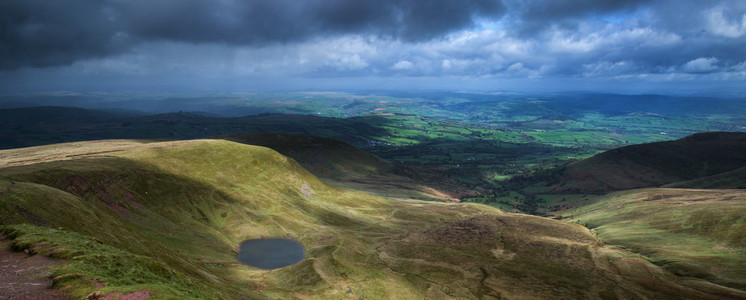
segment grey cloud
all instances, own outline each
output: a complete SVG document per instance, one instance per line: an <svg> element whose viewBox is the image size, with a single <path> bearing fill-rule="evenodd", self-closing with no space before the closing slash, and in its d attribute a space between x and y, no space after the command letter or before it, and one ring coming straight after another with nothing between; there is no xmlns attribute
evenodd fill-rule
<svg viewBox="0 0 746 300"><path fill-rule="evenodd" d="M559 27L569 29L575 29L579 21L584 20L591 15L602 16L608 14L624 12L631 12L643 5L655 2L655 0L596 0L592 1L582 0L505 0L506 5L511 12L510 20L513 25L513 30L524 36L530 36L540 33L544 30L554 27Z"/></svg>
<svg viewBox="0 0 746 300"><path fill-rule="evenodd" d="M706 57L702 57L690 61L683 65L684 71L692 73L703 73L710 72L714 70L718 69L717 62L718 64L718 59L713 57L704 58Z"/></svg>
<svg viewBox="0 0 746 300"><path fill-rule="evenodd" d="M117 29L121 26L108 18L103 5L98 1L93 0L72 2L60 1L9 0L0 2L0 68L6 69L24 66L41 67L70 62L83 57L95 57L108 55L125 50L128 43L126 35Z"/></svg>
<svg viewBox="0 0 746 300"><path fill-rule="evenodd" d="M329 0L82 0L73 1L27 0L0 0L0 72L26 67L46 67L78 63L66 69L71 72L108 72L112 74L182 74L197 77L206 75L208 69L218 76L279 74L290 77L409 76L414 77L461 76L558 77L607 76L684 72L699 75L738 69L746 62L746 16L746 0L703 1L653 0ZM708 66L699 58L718 59ZM477 28L480 23L492 29Z"/></svg>
<svg viewBox="0 0 746 300"><path fill-rule="evenodd" d="M639 73L667 73L682 70L681 66L700 57L713 57L718 59L718 65L698 72L719 72L746 60L746 26L743 22L746 18L746 2L737 0L707 1L656 0L616 1L612 0L590 1L568 0L537 0L521 1L506 0L511 32L525 40L535 41L540 49L557 34L563 35L570 39L587 39L592 42L602 40L602 44L586 52L545 54L556 58L551 75L571 76L585 74L589 66L611 66L610 71L632 74ZM626 30L649 32L636 39L623 40ZM676 42L666 42L670 37L676 37Z"/></svg>
<svg viewBox="0 0 746 300"><path fill-rule="evenodd" d="M77 1L5 0L0 6L0 69L12 69L25 66L40 67L69 64L77 60L121 53L142 42L160 40L195 43L221 43L231 45L261 45L302 41L324 35L355 34L373 35L412 42L429 40L450 32L473 25L476 17L498 17L505 11L499 0L471 0L461 1L439 0L253 0L247 1L175 0L141 1L110 0L106 1L85 0Z"/></svg>
<svg viewBox="0 0 746 300"><path fill-rule="evenodd" d="M472 24L472 17L498 15L503 11L499 1L487 0L454 1L446 0L312 0L305 1L287 0L225 1L220 2L201 0L170 0L157 2L156 8L149 2L126 2L119 7L133 24L134 32L144 37L199 42L223 42L231 44L246 44L295 41L321 34L367 33L412 41L425 40Z"/></svg>

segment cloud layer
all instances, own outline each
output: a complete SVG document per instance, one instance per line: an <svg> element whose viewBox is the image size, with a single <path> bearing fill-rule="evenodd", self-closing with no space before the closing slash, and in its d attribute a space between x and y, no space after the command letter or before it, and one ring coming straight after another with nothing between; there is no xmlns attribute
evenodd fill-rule
<svg viewBox="0 0 746 300"><path fill-rule="evenodd" d="M287 78L398 77L457 78L623 78L692 80L699 78L737 82L746 80L746 1L604 0L459 0L170 0L148 1L109 0L50 1L44 0L7 0L0 2L0 73L5 78L30 80L44 74L70 75L215 77L272 76Z"/></svg>
<svg viewBox="0 0 746 300"><path fill-rule="evenodd" d="M301 42L313 37L346 34L370 35L413 42L435 38L455 30L473 25L473 19L499 17L503 11L502 3L489 0L452 1L448 0L257 0L250 1L230 0L179 0L135 1L113 0L105 1L87 0L75 1L9 0L0 4L0 27L3 43L0 49L3 58L0 67L9 68L28 66L40 67L71 63L77 60L123 53L137 45L152 41L169 41L191 43L218 43L227 45L260 46L277 43Z"/></svg>

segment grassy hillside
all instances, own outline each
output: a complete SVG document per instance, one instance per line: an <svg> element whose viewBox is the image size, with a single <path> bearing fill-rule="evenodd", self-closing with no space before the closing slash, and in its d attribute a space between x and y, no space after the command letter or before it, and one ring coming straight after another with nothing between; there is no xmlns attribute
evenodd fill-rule
<svg viewBox="0 0 746 300"><path fill-rule="evenodd" d="M728 172L720 173L715 175L698 178L697 179L664 185L664 187L669 187L711 189L713 188L726 189L746 189L746 166Z"/></svg>
<svg viewBox="0 0 746 300"><path fill-rule="evenodd" d="M303 135L276 133L243 133L216 137L236 142L270 148L284 155L303 163L304 168L319 176L331 178L337 178L347 176L351 173L357 174L392 173L398 171L403 174L406 170L395 170L395 166L371 154L356 148L344 142L335 139Z"/></svg>
<svg viewBox="0 0 746 300"><path fill-rule="evenodd" d="M735 170L746 165L746 133L726 132L709 132L696 134L674 141L643 144L623 147L607 151L586 159L551 170L541 171L532 176L514 179L514 184L526 186L538 193L571 194L603 194L610 191L648 187L653 187L710 176Z"/></svg>
<svg viewBox="0 0 746 300"><path fill-rule="evenodd" d="M393 164L367 152L361 150L345 142L329 138L294 134L272 133L242 133L216 137L236 142L270 148L297 161L305 169L330 184L343 187L351 188L386 197L443 201L451 201L456 200L448 194L448 190L457 190L463 187L439 180L433 180L432 176L423 176L404 166Z"/></svg>
<svg viewBox="0 0 746 300"><path fill-rule="evenodd" d="M743 291L746 290L746 220L746 191L740 190L646 189L614 193L604 197L595 204L578 208L565 214L575 222L585 224L595 232L601 240L647 256L656 264L684 278L682 283L689 286L705 288L709 285L698 281L690 282L688 278L697 278Z"/></svg>
<svg viewBox="0 0 746 300"><path fill-rule="evenodd" d="M78 297L147 290L152 298L251 299L281 298L316 299L374 299L391 298L424 299L469 298L496 299L646 298L713 299L723 296L740 297L742 293L701 281L685 287L675 275L648 262L644 256L604 244L580 225L526 215L509 214L481 205L396 201L329 186L286 157L270 149L222 140L196 140L171 142L117 141L85 142L0 151L0 221L2 233L12 240L13 248L66 259L52 274L56 287ZM235 248L242 240L265 237L291 237L306 246L306 259L295 265L272 271L259 270L237 263Z"/></svg>

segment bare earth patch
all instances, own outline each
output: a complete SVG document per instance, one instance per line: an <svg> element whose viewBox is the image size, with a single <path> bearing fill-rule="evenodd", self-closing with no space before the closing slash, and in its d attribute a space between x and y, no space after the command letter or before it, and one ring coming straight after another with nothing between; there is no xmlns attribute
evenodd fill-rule
<svg viewBox="0 0 746 300"><path fill-rule="evenodd" d="M117 299L120 300L143 300L148 299L150 295L150 291L135 291L137 292L133 292L125 294L120 295L118 292L111 293L107 295L104 299L109 300Z"/></svg>
<svg viewBox="0 0 746 300"><path fill-rule="evenodd" d="M55 260L39 255L30 255L24 252L15 252L10 249L9 243L4 237L0 237L0 299L73 299L52 288L52 281L49 277L51 273L49 267L62 264L64 260Z"/></svg>

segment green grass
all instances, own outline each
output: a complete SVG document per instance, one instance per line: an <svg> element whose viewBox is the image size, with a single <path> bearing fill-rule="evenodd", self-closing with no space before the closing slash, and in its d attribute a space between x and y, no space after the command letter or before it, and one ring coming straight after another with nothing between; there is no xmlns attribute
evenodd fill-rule
<svg viewBox="0 0 746 300"><path fill-rule="evenodd" d="M621 246L647 256L652 261L668 269L676 274L704 279L719 284L742 290L746 289L746 281L743 276L746 272L746 239L746 206L743 202L744 192L737 190L694 190L672 189L649 189L617 193L601 198L594 204L578 208L564 214L574 222L584 224L595 231L601 239L608 243Z"/></svg>
<svg viewBox="0 0 746 300"><path fill-rule="evenodd" d="M104 293L117 291L125 293L142 290L153 290L158 292L153 298L178 298L182 299L205 298L221 298L223 294L204 285L202 278L196 278L175 270L151 256L139 255L110 246L86 236L70 231L26 224L0 226L0 231L11 239L13 249L17 251L26 250L53 258L66 260L65 264L55 267L52 274L54 286L70 291L73 296L83 298L87 297L86 291L94 289ZM96 282L106 282L106 287L96 287Z"/></svg>
<svg viewBox="0 0 746 300"><path fill-rule="evenodd" d="M408 200L396 201L327 185L288 158L270 149L221 140L197 140L156 143L115 141L69 144L0 152L3 158L21 157L29 161L0 169L0 208L5 212L0 218L3 230L18 247L69 260L55 269L56 286L79 298L97 292L148 290L153 298L252 299L272 298L381 299L402 297L431 299L497 297L520 298L539 296L553 298L596 298L605 293L625 298L641 296L653 298L669 295L692 298L708 298L707 294L679 285L672 274L641 259L640 255L602 244L582 226L551 219L507 213L483 205L456 203L437 203ZM259 270L237 263L235 247L246 238L291 237L305 245L307 257L301 263L272 271ZM75 157L63 155L74 148Z"/></svg>

